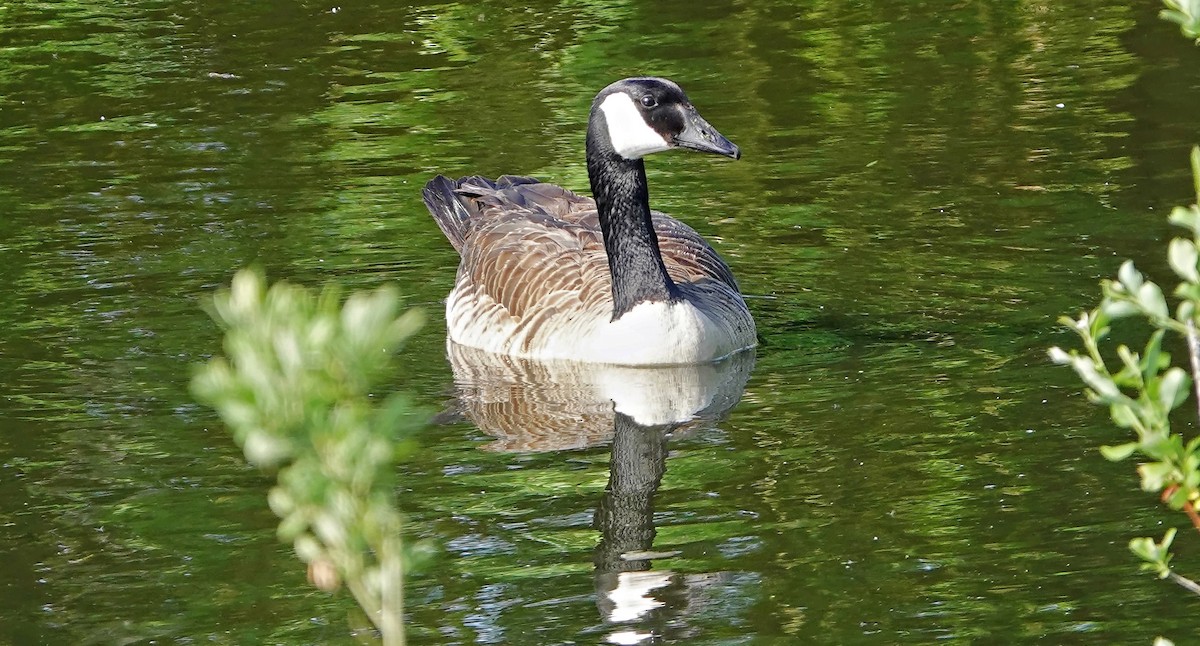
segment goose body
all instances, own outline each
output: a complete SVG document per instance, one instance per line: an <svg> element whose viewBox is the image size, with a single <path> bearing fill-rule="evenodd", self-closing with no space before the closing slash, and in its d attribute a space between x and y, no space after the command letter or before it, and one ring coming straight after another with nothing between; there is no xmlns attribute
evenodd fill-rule
<svg viewBox="0 0 1200 646"><path fill-rule="evenodd" d="M449 337L457 343L497 353L536 359L557 359L627 365L695 364L718 360L755 345L755 326L728 266L696 231L670 216L650 209L642 156L678 146L738 158L739 150L699 116L677 85L664 79L638 78L619 81L601 91L592 106L587 141L588 171L595 200L528 177L503 176L494 181L477 176L453 180L440 176L428 182L423 195L434 219L461 256L456 283L445 303Z"/></svg>

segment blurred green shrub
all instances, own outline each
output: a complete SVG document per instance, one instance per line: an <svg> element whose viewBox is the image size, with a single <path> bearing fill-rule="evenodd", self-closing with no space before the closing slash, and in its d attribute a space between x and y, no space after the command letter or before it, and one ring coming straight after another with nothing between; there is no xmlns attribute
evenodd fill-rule
<svg viewBox="0 0 1200 646"><path fill-rule="evenodd" d="M387 644L403 644L403 574L420 550L406 549L401 540L401 518L395 499L395 463L414 449L412 434L426 422L402 393L389 394L379 406L373 403L372 388L393 372L395 353L422 324L422 314L414 309L400 314L397 291L388 287L352 295L342 304L339 290L329 286L318 294L281 281L268 289L261 273L245 269L234 277L231 289L221 291L211 301L211 315L225 329L225 358L216 357L198 370L191 383L195 397L217 409L250 463L277 473L277 483L267 495L271 509L280 518L279 539L292 543L298 556L309 565L310 580L321 589L333 590L343 581Z"/></svg>

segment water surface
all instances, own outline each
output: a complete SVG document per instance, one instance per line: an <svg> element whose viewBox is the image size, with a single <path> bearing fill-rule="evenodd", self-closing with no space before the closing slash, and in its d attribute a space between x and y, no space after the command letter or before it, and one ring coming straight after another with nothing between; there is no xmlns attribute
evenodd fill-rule
<svg viewBox="0 0 1200 646"><path fill-rule="evenodd" d="M1069 342L1052 320L1096 301L1095 283L1128 257L1165 279L1166 210L1191 198L1185 155L1199 141L1191 108L1200 98L1200 54L1146 3L929 2L819 3L752 2L628 3L183 3L24 2L0 8L0 279L7 288L0 302L0 558L0 641L15 643L353 643L345 618L351 602L311 590L288 547L277 545L264 499L269 478L247 467L222 426L186 393L191 367L219 350L219 336L199 303L247 263L307 285L334 281L353 289L392 281L431 316L391 386L413 392L432 412L451 407L460 388L446 354L439 309L458 260L420 205L420 187L432 174L532 174L584 191L583 119L594 92L618 77L650 73L678 79L703 114L745 152L739 163L674 152L648 160L653 201L712 239L743 284L764 340L736 405L686 429L631 432L628 424L566 446L496 448L497 437L465 414L426 430L418 458L402 466L402 499L412 535L439 544L442 556L408 583L414 643L590 643L655 636L663 643L927 643L933 640L1122 643L1189 635L1195 618L1170 585L1138 572L1126 541L1184 523L1138 492L1130 465L1105 463L1094 447L1122 438L1079 394L1070 374L1046 365L1045 347ZM630 528L648 574L626 576L658 604L622 614L604 599L614 580L613 527ZM616 505L617 452L651 456L633 472L645 498Z"/></svg>

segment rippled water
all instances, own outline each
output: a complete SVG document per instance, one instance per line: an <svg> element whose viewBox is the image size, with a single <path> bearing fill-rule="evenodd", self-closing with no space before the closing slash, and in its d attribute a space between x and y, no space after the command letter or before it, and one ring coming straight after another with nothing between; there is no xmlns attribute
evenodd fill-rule
<svg viewBox="0 0 1200 646"><path fill-rule="evenodd" d="M1146 3L815 3L801 9L784 2L420 4L57 2L0 5L0 324L0 558L0 643L351 642L346 598L311 591L297 562L274 538L264 475L247 468L223 428L186 393L190 367L219 350L219 335L198 305L247 263L308 285L333 280L354 289L394 280L431 318L394 383L442 415L400 477L412 534L441 546L439 559L408 582L414 643L594 643L654 636L666 643L1017 641L1148 643L1158 633L1185 639L1196 622L1175 588L1139 572L1125 542L1182 522L1139 493L1129 465L1105 463L1094 447L1121 437L1044 358L1045 346L1069 342L1052 320L1096 301L1095 282L1128 257L1162 276L1167 208L1191 198L1185 155L1198 138L1193 108L1200 96L1200 54ZM737 273L765 339L744 388L685 427L641 426L598 407L594 434L548 439L501 433L457 399L487 387L455 373L446 356L440 310L458 259L423 210L418 189L433 173L532 174L583 190L583 119L594 92L619 76L648 73L675 77L710 121L744 150L741 162L670 153L648 160L654 206L682 217L715 242ZM518 379L512 390L536 399L540 390ZM1196 563L1181 549L1182 572Z"/></svg>

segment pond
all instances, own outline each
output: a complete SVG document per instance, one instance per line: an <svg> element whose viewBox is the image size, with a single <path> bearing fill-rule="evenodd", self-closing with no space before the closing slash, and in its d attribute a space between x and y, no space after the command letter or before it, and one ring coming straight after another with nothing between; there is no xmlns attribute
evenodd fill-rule
<svg viewBox="0 0 1200 646"><path fill-rule="evenodd" d="M1186 154L1199 137L1200 53L1147 2L781 2L597 3L185 2L64 0L0 5L0 371L4 386L0 404L0 643L356 643L346 619L352 600L312 589L264 502L271 477L247 466L222 424L187 392L193 368L220 350L220 334L201 306L241 266L260 265L272 278L361 289L391 282L429 316L392 383L438 415L398 474L409 539L429 541L439 555L408 579L408 624L412 643L920 643L952 641L1137 643L1194 633L1194 606L1176 586L1139 572L1127 540L1187 523L1138 490L1131 463L1108 464L1095 449L1125 437L1083 398L1072 374L1046 361L1047 346L1073 343L1054 321L1096 303L1098 282L1130 257L1151 275L1166 280L1167 211L1192 199ZM740 162L672 152L647 159L653 204L700 230L733 266L763 339L750 362L701 379L713 404L687 426L665 430L588 400L591 433L528 437L471 406L488 388L458 373L448 356L441 308L459 260L424 209L419 189L434 174L529 174L585 192L584 121L593 94L615 79L644 73L675 78L708 120L742 148ZM517 383L513 391L563 413L556 395ZM1177 561L1183 574L1200 570L1187 547Z"/></svg>

